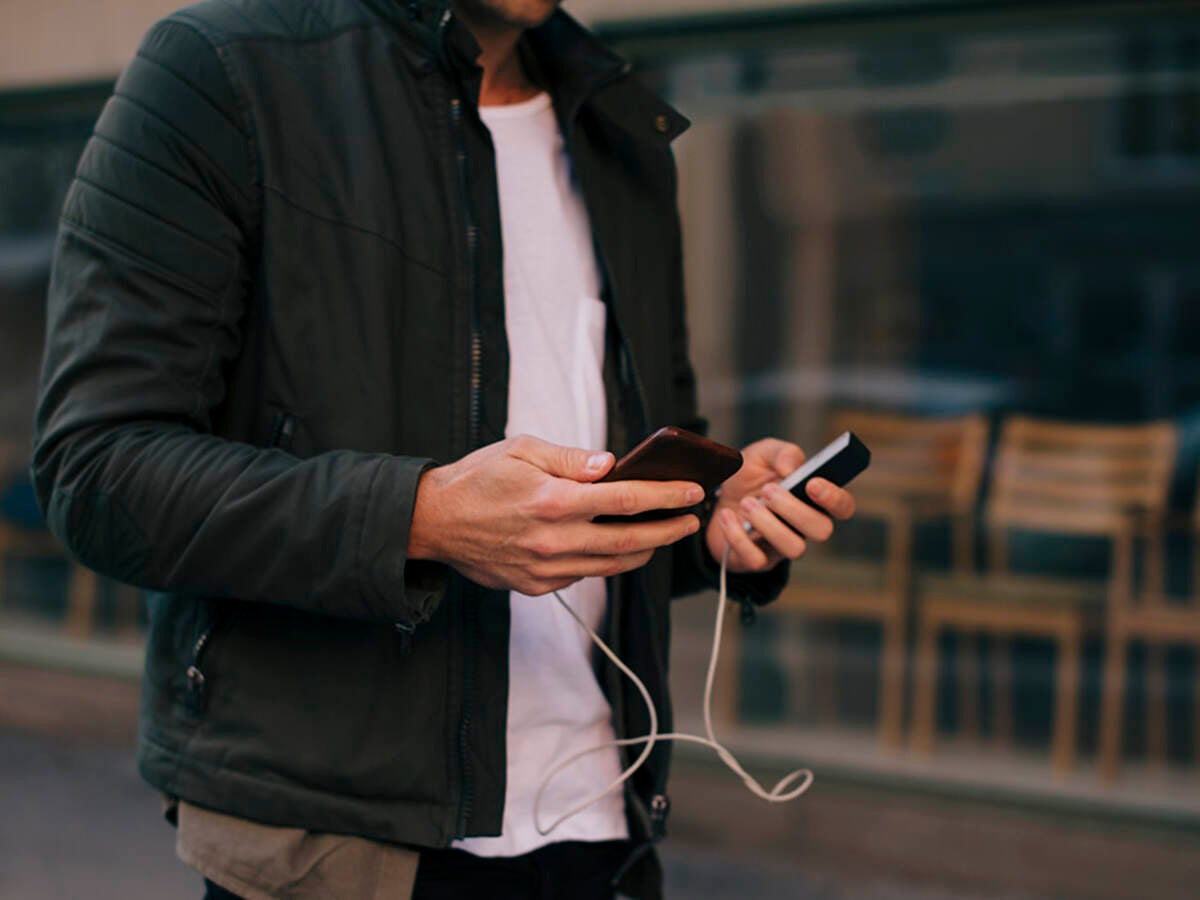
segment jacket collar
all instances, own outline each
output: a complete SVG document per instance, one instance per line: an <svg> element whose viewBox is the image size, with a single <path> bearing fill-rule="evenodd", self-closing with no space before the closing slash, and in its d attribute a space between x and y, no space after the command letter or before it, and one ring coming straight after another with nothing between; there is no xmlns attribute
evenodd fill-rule
<svg viewBox="0 0 1200 900"><path fill-rule="evenodd" d="M560 8L546 23L525 33L520 50L542 85L552 94L560 120L568 128L582 107L604 88L627 79L631 66ZM476 82L480 74L475 62L480 48L470 33L450 11L448 0L359 0L392 25L408 40L426 71L435 66L469 83ZM689 126L688 119L639 85L635 96L625 98L628 102L596 103L597 112L634 135L671 141Z"/></svg>
<svg viewBox="0 0 1200 900"><path fill-rule="evenodd" d="M568 14L559 8L546 23L525 33L524 43L535 70L553 95L563 125L569 125L586 102L590 102L596 112L638 137L655 137L669 141L686 129L689 121L629 76L632 66L606 46ZM602 102L602 89L617 83L630 87L618 102Z"/></svg>

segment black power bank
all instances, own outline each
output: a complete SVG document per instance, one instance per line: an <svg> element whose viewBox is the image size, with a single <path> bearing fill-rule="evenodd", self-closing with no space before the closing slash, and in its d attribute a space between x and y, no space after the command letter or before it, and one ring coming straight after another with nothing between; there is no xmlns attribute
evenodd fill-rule
<svg viewBox="0 0 1200 900"><path fill-rule="evenodd" d="M818 510L822 508L806 494L808 481L818 477L827 480L842 488L869 466L871 455L866 445L851 432L847 431L836 438L780 482L780 486L788 490L799 499ZM750 522L743 522L743 528L748 534L754 529Z"/></svg>
<svg viewBox="0 0 1200 900"><path fill-rule="evenodd" d="M813 506L818 506L807 494L806 487L809 481L819 477L831 482L839 487L843 487L868 467L871 457L869 449L851 432L847 431L840 435L781 482L779 484L799 499Z"/></svg>

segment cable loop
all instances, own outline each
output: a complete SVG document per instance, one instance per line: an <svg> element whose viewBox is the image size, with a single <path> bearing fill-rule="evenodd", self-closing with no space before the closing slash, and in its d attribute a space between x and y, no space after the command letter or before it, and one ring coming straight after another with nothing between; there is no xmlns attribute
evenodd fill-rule
<svg viewBox="0 0 1200 900"><path fill-rule="evenodd" d="M706 737L681 733L659 733L657 713L647 687L565 601L557 591L553 592L558 602L587 633L592 641L622 673L630 679L641 695L646 706L650 725L649 733L643 736L606 742L573 754L552 767L543 779L535 796L533 810L535 827L540 835L547 835L568 819L580 813L628 781L645 763L657 742L661 740L687 741L710 747L727 767L740 777L750 792L767 802L776 803L790 802L804 794L812 785L814 777L810 769L796 769L780 779L769 792L743 768L731 752L717 740L712 719L712 695L727 604L727 571L729 552L728 546L722 557L714 634L705 684L703 708ZM637 757L621 775L600 791L587 798L555 819L547 826L543 826L540 813L541 801L548 784L562 771L586 756L615 747L633 746L645 744ZM799 785L791 787L799 779Z"/></svg>

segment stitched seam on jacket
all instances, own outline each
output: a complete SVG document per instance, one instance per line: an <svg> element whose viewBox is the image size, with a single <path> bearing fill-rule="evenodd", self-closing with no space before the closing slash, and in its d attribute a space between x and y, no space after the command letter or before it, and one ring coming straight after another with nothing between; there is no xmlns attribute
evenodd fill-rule
<svg viewBox="0 0 1200 900"><path fill-rule="evenodd" d="M204 334L204 343L207 348L207 357L197 376L195 387L195 408L192 415L198 420L203 420L205 411L203 407L203 386L215 361L216 349L213 335L224 326L231 305L228 301L230 293L240 287L239 273L242 268L242 260L240 255L234 255L233 260L233 271L218 302L217 313Z"/></svg>
<svg viewBox="0 0 1200 900"><path fill-rule="evenodd" d="M207 332L208 357L200 373L196 395L197 416L201 410L203 395L202 385L216 359L215 346L210 337L221 327L225 326L226 316L231 314L230 294L241 287L239 276L246 262L245 248L251 244L251 234L260 239L262 203L261 190L256 198L258 202L250 207L246 226L239 229L243 243L243 251L234 257L234 272L220 299L218 313ZM239 112L246 124L244 135L244 148L252 184L261 184L262 168L258 148L257 131L237 75L235 64L224 45L218 47L211 39L201 34L212 47L221 65Z"/></svg>
<svg viewBox="0 0 1200 900"><path fill-rule="evenodd" d="M141 51L136 54L138 59L161 70L203 99L205 104L233 127L244 138L248 137L242 125L231 118L208 94L203 88L186 78L179 72L173 68ZM214 48L214 57L218 56Z"/></svg>
<svg viewBox="0 0 1200 900"><path fill-rule="evenodd" d="M98 142L104 143L134 159L140 163L167 178L202 202L208 205L213 205L211 198L199 191L193 184L141 154L132 148L121 143L103 134L96 132L91 137ZM237 187L230 182L231 186Z"/></svg>
<svg viewBox="0 0 1200 900"><path fill-rule="evenodd" d="M373 31L378 27L374 22L367 20L356 22L336 28L331 28L323 33L305 36L266 34L261 33L263 25L248 18L226 0L223 5L228 6L254 30L246 34L229 34L211 35L209 23L196 18L184 11L178 12L172 16L172 20L188 25L204 36L214 47L219 48L234 44L264 43L307 44L336 38L356 30Z"/></svg>
<svg viewBox="0 0 1200 900"><path fill-rule="evenodd" d="M411 263L442 277L447 277L447 273L442 269L415 257L397 241L377 231L336 218L321 214L292 199L278 187L267 184L264 189L274 194L284 202L298 211L329 224L364 234L376 238L392 247Z"/></svg>
<svg viewBox="0 0 1200 900"><path fill-rule="evenodd" d="M140 205L82 174L76 174L76 181L87 185L98 192L153 219L157 222L174 230L180 234L191 239L209 249L222 258L228 258L228 252L210 241L164 218L160 214ZM223 294L224 286L217 291Z"/></svg>
<svg viewBox="0 0 1200 900"><path fill-rule="evenodd" d="M202 146L194 141L171 122L153 109L130 95L119 92L114 92L114 97L140 110L163 125L196 151L209 165L212 170L219 172L225 177L229 177L225 171Z"/></svg>
<svg viewBox="0 0 1200 900"><path fill-rule="evenodd" d="M246 15L233 3L228 0L220 0L220 5L226 8L249 25L255 28L259 28L262 26Z"/></svg>
<svg viewBox="0 0 1200 900"><path fill-rule="evenodd" d="M239 90L234 71L226 51L231 38L222 34L219 41L211 31L207 23L187 15L186 10L177 13L167 21L189 29L210 46L222 66L239 111L244 120L244 127L239 127L238 131L245 138L247 157L250 167L252 183L259 183L261 169L255 147L255 132L248 105Z"/></svg>
<svg viewBox="0 0 1200 900"><path fill-rule="evenodd" d="M296 33L292 25L273 3L265 0L259 5L263 8L271 12L279 24L288 32L289 36L294 36Z"/></svg>
<svg viewBox="0 0 1200 900"><path fill-rule="evenodd" d="M111 251L121 254L129 261L135 261L165 280L182 289L200 293L217 304L224 290L207 287L158 264L136 250L97 231L76 219L64 213L60 218L60 222L67 230L84 234L89 238L104 246Z"/></svg>

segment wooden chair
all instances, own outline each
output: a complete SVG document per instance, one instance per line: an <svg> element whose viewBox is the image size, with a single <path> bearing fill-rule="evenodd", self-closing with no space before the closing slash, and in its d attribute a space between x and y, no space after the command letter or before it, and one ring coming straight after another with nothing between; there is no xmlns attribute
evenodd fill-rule
<svg viewBox="0 0 1200 900"><path fill-rule="evenodd" d="M1134 641L1146 642L1148 650L1147 754L1152 763L1165 764L1167 729L1165 651L1169 645L1187 645L1200 651L1200 493L1198 489L1191 530L1193 570L1191 574L1190 597L1174 598L1167 594L1165 583L1165 542L1161 533L1148 532L1147 573L1142 590L1133 595L1114 598L1106 618L1106 647L1102 681L1100 743L1100 769L1102 779L1107 782L1115 781L1119 770L1124 724L1128 649ZM1200 693L1198 689L1195 700L1194 735L1200 742Z"/></svg>
<svg viewBox="0 0 1200 900"><path fill-rule="evenodd" d="M771 609L773 614L831 621L853 620L877 623L883 632L879 688L879 736L885 747L894 748L902 744L905 690L907 625L911 582L913 526L919 520L944 519L952 522L953 556L958 565L970 567L972 529L970 519L975 505L987 438L987 425L979 415L945 418L922 418L889 413L843 410L832 415L831 435L852 429L872 451L872 465L853 485L858 507L856 519L880 521L885 529L885 559L848 555L836 539L825 547L812 544L803 559L793 565L791 581ZM727 705L736 694L736 685L727 685ZM731 663L725 670L731 673L737 668Z"/></svg>
<svg viewBox="0 0 1200 900"><path fill-rule="evenodd" d="M50 532L43 527L31 527L9 521L0 515L0 606L4 605L8 589L7 564L12 556L66 558L70 566L66 615L64 621L64 630L76 637L89 637L93 632L99 585L98 575L75 562ZM14 475L23 470L27 463L27 455L21 447L11 442L0 441L0 488L10 483Z"/></svg>
<svg viewBox="0 0 1200 900"><path fill-rule="evenodd" d="M1004 736L1011 727L1008 644L1013 636L1032 636L1055 641L1058 649L1051 759L1057 774L1069 772L1075 765L1081 652L1085 632L1100 625L1105 607L1123 607L1133 590L1135 538L1162 530L1177 439L1175 427L1168 423L1127 426L1070 424L1013 417L1002 428L986 515L990 571L984 575L924 576L918 581L918 633L912 743L916 750L928 753L935 736L939 633L953 630L966 638L987 635L997 639L1000 676L997 692L997 717ZM1105 539L1111 549L1107 580L1014 574L1010 567L1009 538L1012 531Z"/></svg>

